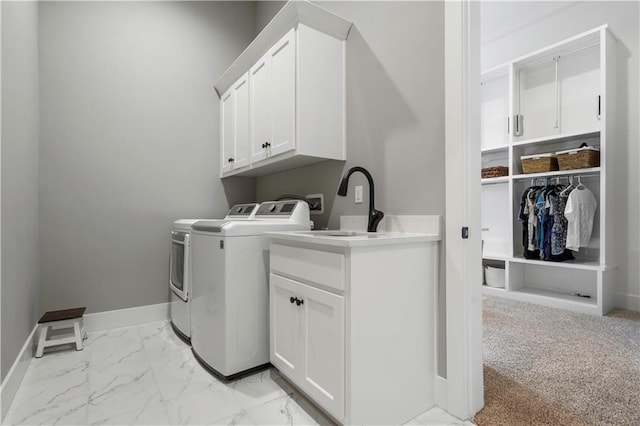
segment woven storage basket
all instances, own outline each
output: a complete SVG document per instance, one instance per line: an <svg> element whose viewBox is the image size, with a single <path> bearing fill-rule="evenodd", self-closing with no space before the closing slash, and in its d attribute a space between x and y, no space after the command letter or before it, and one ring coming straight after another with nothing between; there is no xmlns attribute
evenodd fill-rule
<svg viewBox="0 0 640 426"><path fill-rule="evenodd" d="M494 167L490 167L482 168L481 177L484 178L490 178L506 176L509 174L509 168L504 166L492 166Z"/></svg>
<svg viewBox="0 0 640 426"><path fill-rule="evenodd" d="M546 154L537 154L533 155L521 156L522 168L524 174L545 172L556 171L559 169L557 159L554 154L548 153Z"/></svg>
<svg viewBox="0 0 640 426"><path fill-rule="evenodd" d="M591 147L584 147L582 148L556 152L559 168L559 170L568 170L585 168L598 167L600 166L600 152L598 149Z"/></svg>

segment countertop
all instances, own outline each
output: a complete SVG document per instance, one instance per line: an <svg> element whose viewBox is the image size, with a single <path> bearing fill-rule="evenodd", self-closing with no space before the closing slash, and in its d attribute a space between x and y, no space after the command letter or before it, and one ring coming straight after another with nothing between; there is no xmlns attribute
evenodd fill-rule
<svg viewBox="0 0 640 426"><path fill-rule="evenodd" d="M416 233L398 233L400 232L380 233L354 232L355 235L341 236L331 235L338 233L351 233L352 231L336 231L306 231L284 232L265 232L264 235L274 240L281 240L337 247L358 247L416 243L425 242L437 242L441 240L440 236L436 234Z"/></svg>

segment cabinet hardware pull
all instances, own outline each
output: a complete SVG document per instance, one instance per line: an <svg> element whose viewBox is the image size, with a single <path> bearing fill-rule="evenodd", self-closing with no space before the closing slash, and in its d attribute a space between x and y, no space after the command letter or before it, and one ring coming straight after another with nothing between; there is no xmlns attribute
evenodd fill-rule
<svg viewBox="0 0 640 426"><path fill-rule="evenodd" d="M290 298L290 303L292 303L292 304L298 300L297 298L291 297Z"/></svg>
<svg viewBox="0 0 640 426"><path fill-rule="evenodd" d="M514 121L513 128L513 135L516 136L522 136L523 132L523 116L520 114L516 114L513 118L513 123Z"/></svg>
<svg viewBox="0 0 640 426"><path fill-rule="evenodd" d="M228 161L229 163L234 162L234 158L229 158Z"/></svg>
<svg viewBox="0 0 640 426"><path fill-rule="evenodd" d="M302 299L297 299L296 297L296 305L299 306L303 304L304 304L304 300Z"/></svg>
<svg viewBox="0 0 640 426"><path fill-rule="evenodd" d="M601 97L599 94L598 99L598 106L597 119L600 120L601 118Z"/></svg>
<svg viewBox="0 0 640 426"><path fill-rule="evenodd" d="M271 146L270 142L266 142L262 144L262 148L267 148Z"/></svg>

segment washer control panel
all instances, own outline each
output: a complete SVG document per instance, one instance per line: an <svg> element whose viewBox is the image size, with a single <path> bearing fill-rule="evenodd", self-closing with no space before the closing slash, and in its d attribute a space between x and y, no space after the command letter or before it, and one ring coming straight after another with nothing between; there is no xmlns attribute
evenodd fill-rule
<svg viewBox="0 0 640 426"><path fill-rule="evenodd" d="M288 201L283 201L263 202L259 207L256 216L290 216L294 211L299 203L304 203L300 201L296 201L286 200Z"/></svg>
<svg viewBox="0 0 640 426"><path fill-rule="evenodd" d="M257 210L258 204L254 203L248 204L238 204L233 206L228 213L226 217L242 217L247 218L252 217L252 214Z"/></svg>

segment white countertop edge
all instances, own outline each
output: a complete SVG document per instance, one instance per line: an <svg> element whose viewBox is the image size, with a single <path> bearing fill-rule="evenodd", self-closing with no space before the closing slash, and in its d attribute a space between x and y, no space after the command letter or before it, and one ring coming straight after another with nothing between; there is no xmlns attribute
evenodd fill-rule
<svg viewBox="0 0 640 426"><path fill-rule="evenodd" d="M273 240L278 240L302 242L306 243L339 247L350 247L373 246L397 244L404 244L424 242L437 242L441 241L441 237L437 235L418 233L379 233L377 238L371 238L367 236L357 235L359 236L340 237L325 235L308 235L309 230L299 232L265 232L264 235Z"/></svg>

